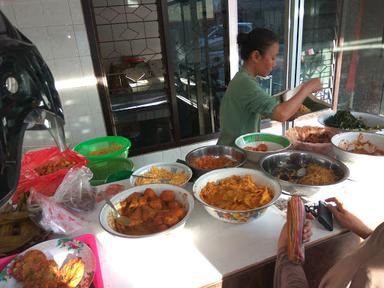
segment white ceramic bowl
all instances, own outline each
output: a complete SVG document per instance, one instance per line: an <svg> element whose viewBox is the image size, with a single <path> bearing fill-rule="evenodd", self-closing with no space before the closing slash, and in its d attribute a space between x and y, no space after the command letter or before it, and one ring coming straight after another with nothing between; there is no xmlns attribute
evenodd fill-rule
<svg viewBox="0 0 384 288"><path fill-rule="evenodd" d="M158 163L154 163L140 168L134 171L133 175L143 175L151 169L151 167L155 166L158 168L162 168L167 170L173 173L178 173L182 172L186 173L187 177L185 182L178 185L176 185L182 187L186 185L192 177L193 174L191 169L187 166L183 164L174 162L172 163L160 162ZM138 185L136 183L137 177L131 176L130 179L130 183L134 186ZM165 184L167 183L162 183Z"/></svg>
<svg viewBox="0 0 384 288"><path fill-rule="evenodd" d="M384 127L384 117L372 114L360 112L357 112L351 111L351 114L356 118L361 120L368 127L374 127L378 126L380 127ZM323 113L322 113L318 118L319 123L325 126L327 126L324 121L327 119L331 116L335 115L337 113L334 111L327 111ZM373 129L367 131L375 132L379 130L377 129ZM337 128L339 127L335 127L333 128Z"/></svg>
<svg viewBox="0 0 384 288"><path fill-rule="evenodd" d="M352 179L376 179L375 182L382 178L382 172L379 167L384 167L384 156L376 155L361 154L348 151L347 148L349 143L353 143L361 134L364 141L368 141L379 149L384 151L384 135L371 133L355 132L346 132L333 136L331 140L333 151L337 159L345 163L350 170Z"/></svg>
<svg viewBox="0 0 384 288"><path fill-rule="evenodd" d="M109 205L105 204L102 208L99 215L99 220L101 225L103 229L113 235L125 238L139 238L155 236L167 234L179 228L183 227L190 216L194 207L194 200L192 195L188 191L181 187L167 184L148 184L146 185L136 186L121 192L111 198L111 202L115 205L119 204L120 202L124 200L130 195L135 192L144 192L146 188L152 188L158 196L160 195L163 190L171 190L175 192L175 196L176 200L180 202L186 208L187 212L183 219L173 226L164 231L156 233L144 235L132 235L120 233L115 230L113 226L113 210Z"/></svg>
<svg viewBox="0 0 384 288"><path fill-rule="evenodd" d="M225 222L234 223L245 223L257 218L280 197L282 191L279 182L271 177L260 171L246 168L225 168L211 171L199 177L195 182L193 186L193 192L196 199L204 205L204 207L209 214L215 218ZM267 186L272 189L274 196L270 202L263 206L248 210L242 211L227 210L218 208L208 204L200 197L201 190L205 187L208 182L214 182L235 175L240 176L251 175L257 185Z"/></svg>
<svg viewBox="0 0 384 288"><path fill-rule="evenodd" d="M247 159L253 162L257 162L264 156L283 151L287 150L291 147L291 143L289 139L284 136L266 133L260 133L254 132L256 133L250 133L243 135L239 136L235 141L235 145L247 154ZM255 147L261 144L265 144L268 148L268 150L264 152L262 151L253 151L244 148L248 146Z"/></svg>

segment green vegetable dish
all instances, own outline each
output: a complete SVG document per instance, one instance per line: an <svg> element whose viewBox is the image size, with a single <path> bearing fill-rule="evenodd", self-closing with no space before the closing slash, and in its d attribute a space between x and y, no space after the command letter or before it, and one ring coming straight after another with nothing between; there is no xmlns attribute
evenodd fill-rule
<svg viewBox="0 0 384 288"><path fill-rule="evenodd" d="M335 115L331 116L324 121L325 125L331 127L349 130L353 129L362 130L375 129L378 127L367 127L362 120L355 117L348 111L337 111Z"/></svg>

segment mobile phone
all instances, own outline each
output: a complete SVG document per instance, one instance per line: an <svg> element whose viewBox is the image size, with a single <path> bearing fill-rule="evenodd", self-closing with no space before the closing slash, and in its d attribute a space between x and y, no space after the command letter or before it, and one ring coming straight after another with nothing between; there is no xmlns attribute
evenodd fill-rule
<svg viewBox="0 0 384 288"><path fill-rule="evenodd" d="M327 230L332 231L333 231L333 216L329 209L327 207L325 202L321 201L319 201L319 204L317 210L317 218L318 220Z"/></svg>

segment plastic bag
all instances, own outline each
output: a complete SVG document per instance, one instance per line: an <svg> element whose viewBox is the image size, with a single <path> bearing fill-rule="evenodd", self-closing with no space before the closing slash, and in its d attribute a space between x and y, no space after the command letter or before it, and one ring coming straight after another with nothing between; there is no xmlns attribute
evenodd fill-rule
<svg viewBox="0 0 384 288"><path fill-rule="evenodd" d="M93 176L93 174L89 168L82 166L84 167L70 169L64 178L53 197L56 202L61 204L66 207L75 211L88 211L92 210L95 206L95 192L94 188L90 184L90 180Z"/></svg>
<svg viewBox="0 0 384 288"><path fill-rule="evenodd" d="M56 147L49 148L35 151L30 151L25 154L22 160L19 183L15 193L12 199L13 202L17 202L21 194L29 191L33 188L40 193L47 196L52 196L65 177L70 168L85 166L88 162L86 158L69 149L62 152ZM55 168L61 168L56 170Z"/></svg>
<svg viewBox="0 0 384 288"><path fill-rule="evenodd" d="M61 205L55 201L53 197L48 197L32 189L30 196L28 200L28 211L34 211L32 218L32 220L42 227L45 231L51 231L58 234L71 234L79 230L88 224L87 222L80 217L72 213L66 209Z"/></svg>

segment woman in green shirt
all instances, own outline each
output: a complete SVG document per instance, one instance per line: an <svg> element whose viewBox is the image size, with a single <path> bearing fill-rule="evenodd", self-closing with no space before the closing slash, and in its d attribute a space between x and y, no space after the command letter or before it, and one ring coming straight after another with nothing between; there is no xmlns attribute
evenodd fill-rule
<svg viewBox="0 0 384 288"><path fill-rule="evenodd" d="M240 48L240 56L244 60L244 64L230 82L221 103L220 110L220 118L221 134L217 144L234 146L235 139L239 136L248 133L260 131L260 126L261 116L265 116L281 122L286 121L297 112L306 97L312 93L321 89L321 84L319 78L312 79L302 84L301 88L295 95L295 96L284 102L280 103L269 95L260 87L255 78L258 76L265 77L269 75L275 65L276 59L279 49L278 38L272 31L262 28L256 28L248 33L239 33L237 39L238 44Z"/></svg>

